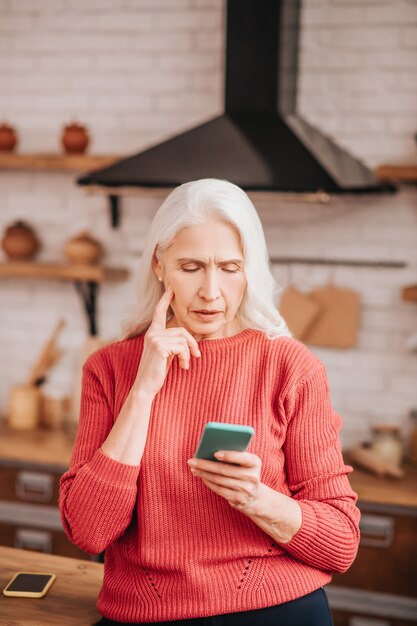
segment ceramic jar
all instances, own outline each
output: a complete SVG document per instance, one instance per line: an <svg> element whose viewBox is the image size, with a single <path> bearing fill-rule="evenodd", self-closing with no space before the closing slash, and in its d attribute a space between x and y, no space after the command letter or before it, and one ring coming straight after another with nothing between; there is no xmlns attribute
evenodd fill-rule
<svg viewBox="0 0 417 626"><path fill-rule="evenodd" d="M87 129L83 126L75 122L74 122L65 126L61 138L61 142L65 152L68 154L84 154L87 148L90 140Z"/></svg>
<svg viewBox="0 0 417 626"><path fill-rule="evenodd" d="M0 126L0 152L13 152L17 144L18 139L17 134L14 128L6 123L2 123Z"/></svg>
<svg viewBox="0 0 417 626"><path fill-rule="evenodd" d="M8 419L8 424L10 428L18 430L29 430L37 428L40 415L42 394L38 387L25 384L13 386L10 392Z"/></svg>
<svg viewBox="0 0 417 626"><path fill-rule="evenodd" d="M40 425L47 429L55 429L62 428L66 422L68 417L70 406L70 399L58 389L47 388L43 391L42 400L42 407L40 419Z"/></svg>
<svg viewBox="0 0 417 626"><path fill-rule="evenodd" d="M79 235L69 240L66 244L64 250L65 255L70 263L80 265L88 265L97 264L103 253L103 248L100 242L92 237L87 231L82 231Z"/></svg>
<svg viewBox="0 0 417 626"><path fill-rule="evenodd" d="M374 438L372 445L372 450L377 454L379 458L391 463L396 466L400 466L401 464L403 453L403 447L398 427L393 425L381 425L373 427Z"/></svg>
<svg viewBox="0 0 417 626"><path fill-rule="evenodd" d="M1 242L2 247L7 256L11 260L28 260L35 256L40 247L40 243L35 232L31 226L21 220L19 220L7 227Z"/></svg>

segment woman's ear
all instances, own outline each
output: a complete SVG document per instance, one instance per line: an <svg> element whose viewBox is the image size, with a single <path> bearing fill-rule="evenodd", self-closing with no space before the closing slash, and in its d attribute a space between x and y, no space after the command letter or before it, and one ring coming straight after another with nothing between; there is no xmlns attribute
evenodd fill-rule
<svg viewBox="0 0 417 626"><path fill-rule="evenodd" d="M157 258L156 251L155 251L153 255L152 262L152 268L155 274L158 279L162 276L163 272L163 269L161 261Z"/></svg>

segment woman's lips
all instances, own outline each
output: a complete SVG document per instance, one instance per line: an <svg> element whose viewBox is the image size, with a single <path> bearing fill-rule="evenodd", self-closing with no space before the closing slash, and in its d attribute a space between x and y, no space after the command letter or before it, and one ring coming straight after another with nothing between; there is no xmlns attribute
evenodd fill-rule
<svg viewBox="0 0 417 626"><path fill-rule="evenodd" d="M193 311L193 312L198 318L203 320L210 321L221 315L222 315L223 311L207 311L202 310L198 311Z"/></svg>

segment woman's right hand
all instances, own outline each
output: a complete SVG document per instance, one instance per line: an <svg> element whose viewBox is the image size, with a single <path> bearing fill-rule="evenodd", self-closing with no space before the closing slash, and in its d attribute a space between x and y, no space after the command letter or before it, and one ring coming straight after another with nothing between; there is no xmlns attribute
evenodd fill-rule
<svg viewBox="0 0 417 626"><path fill-rule="evenodd" d="M170 303L174 295L172 287L168 287L158 303L155 309L151 324L144 337L144 347L135 382L133 386L134 390L140 390L153 397L159 392L164 382L173 358L178 355L181 368L185 369L189 368L191 352L196 358L201 356L196 339L183 327L166 327L166 314Z"/></svg>

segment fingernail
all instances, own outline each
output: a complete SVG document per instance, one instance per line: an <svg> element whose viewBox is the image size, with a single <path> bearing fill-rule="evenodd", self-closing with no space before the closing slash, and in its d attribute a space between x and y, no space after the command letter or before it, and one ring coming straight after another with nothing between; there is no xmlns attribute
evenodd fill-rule
<svg viewBox="0 0 417 626"><path fill-rule="evenodd" d="M188 463L190 467L194 467L196 465L196 461L194 459L190 459L186 462Z"/></svg>
<svg viewBox="0 0 417 626"><path fill-rule="evenodd" d="M225 456L223 452L218 452L214 453L214 456L217 458L224 458L224 456Z"/></svg>

